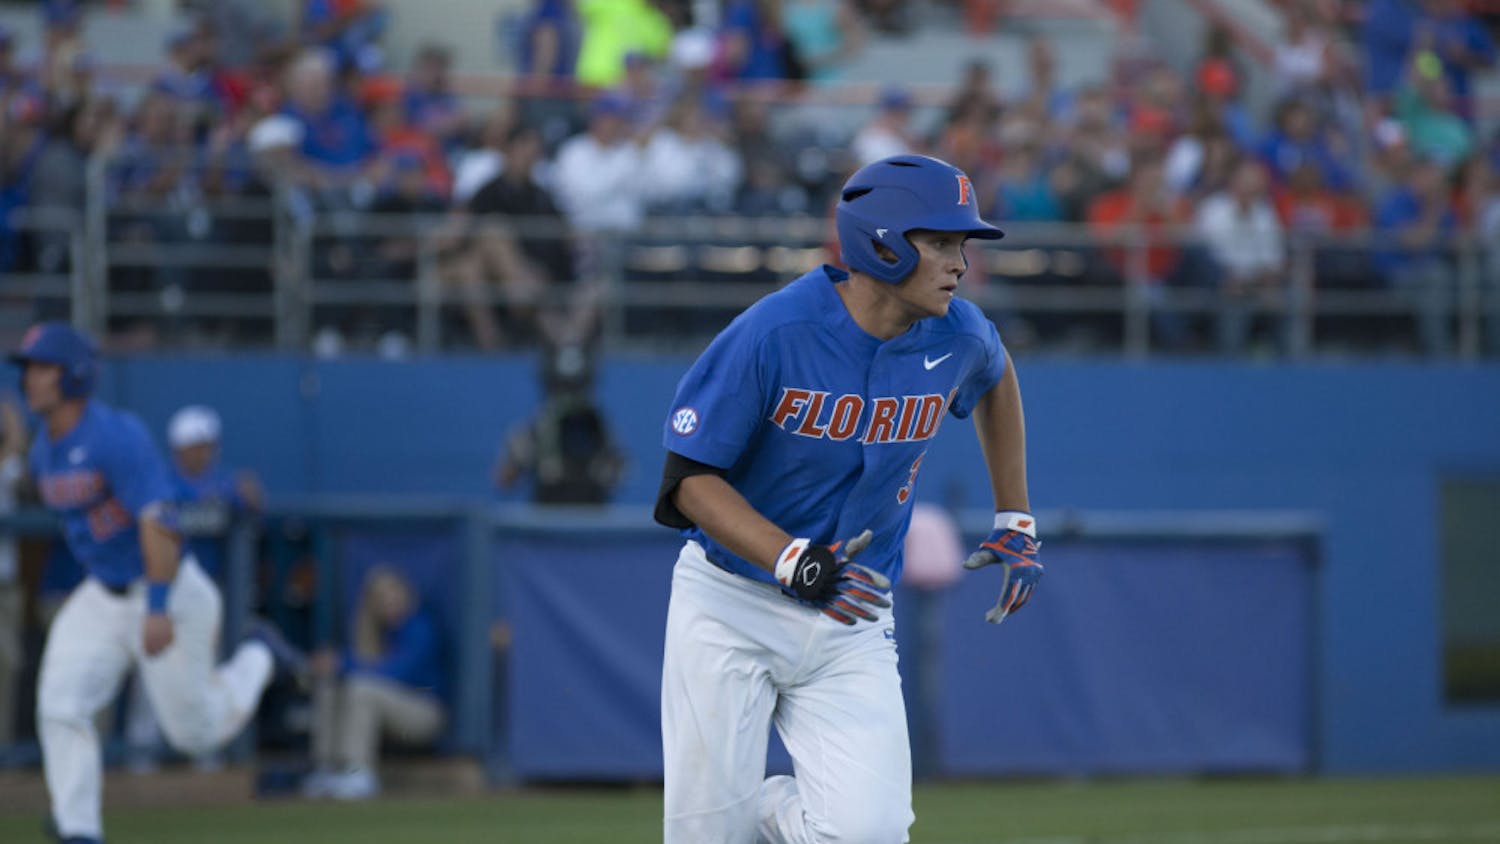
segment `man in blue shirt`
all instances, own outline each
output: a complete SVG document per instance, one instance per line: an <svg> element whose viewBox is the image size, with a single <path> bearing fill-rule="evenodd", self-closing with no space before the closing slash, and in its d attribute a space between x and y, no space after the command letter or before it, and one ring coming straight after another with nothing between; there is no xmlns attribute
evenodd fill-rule
<svg viewBox="0 0 1500 844"><path fill-rule="evenodd" d="M221 461L222 422L217 411L202 405L189 405L178 410L168 422L167 439L172 452L172 477L179 508L179 517L185 530L195 537L189 541L189 548L201 567L212 577L218 577L222 569L225 534L237 516L260 511L264 503L264 494L258 478L250 471L233 471Z"/></svg>
<svg viewBox="0 0 1500 844"><path fill-rule="evenodd" d="M327 52L309 48L295 59L288 72L288 98L281 112L296 120L302 127L300 153L317 169L324 182L330 185L344 184L356 177L376 150L376 142L365 116L337 87L337 65Z"/></svg>
<svg viewBox="0 0 1500 844"><path fill-rule="evenodd" d="M1423 350L1432 354L1444 354L1451 350L1451 315L1456 296L1456 280L1453 270L1452 238L1457 231L1457 221L1448 191L1446 176L1441 166L1431 161L1419 161L1412 168L1405 181L1379 202L1374 217L1375 226L1382 234L1381 241L1389 245L1374 252L1374 260L1386 283L1411 301L1416 312L1418 335Z"/></svg>
<svg viewBox="0 0 1500 844"><path fill-rule="evenodd" d="M130 668L137 667L170 744L188 754L199 755L224 745L242 729L288 650L268 629L241 645L227 663L215 665L222 605L217 589L189 554L183 555L169 471L139 418L90 398L97 375L94 350L84 335L64 323L44 323L30 328L12 362L21 366L25 401L41 422L30 451L29 466L43 502L60 517L67 546L88 574L60 608L49 630L38 681L37 718L53 824L64 844L97 844L101 837L101 753L93 716L113 699Z"/></svg>
<svg viewBox="0 0 1500 844"><path fill-rule="evenodd" d="M686 541L675 567L667 625L662 691L666 842L743 844L838 840L874 844L902 842L912 821L910 752L896 660L890 588L900 575L916 480L929 443L946 416L974 417L996 504L994 531L964 565L1002 564L1001 598L986 620L997 623L1026 604L1042 573L1027 492L1020 392L1013 366L994 326L977 307L954 295L967 264L964 241L1002 236L978 216L972 182L961 170L937 159L901 154L865 165L845 183L836 212L841 254L849 272L824 265L748 308L719 335L683 377L664 426L665 464L656 520L681 530ZM796 763L797 777L761 778L772 720Z"/></svg>

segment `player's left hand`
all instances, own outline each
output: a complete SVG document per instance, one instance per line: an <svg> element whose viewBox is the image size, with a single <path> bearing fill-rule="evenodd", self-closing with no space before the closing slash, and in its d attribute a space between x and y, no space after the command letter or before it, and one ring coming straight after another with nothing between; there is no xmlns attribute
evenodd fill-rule
<svg viewBox="0 0 1500 844"><path fill-rule="evenodd" d="M1007 511L996 514L995 528L990 535L964 563L964 567L971 570L998 563L1002 565L1005 573L997 603L985 616L987 622L998 624L1028 602L1044 572L1043 566L1038 562L1037 557L1041 544L1035 537L1035 520L1030 514L1017 511Z"/></svg>
<svg viewBox="0 0 1500 844"><path fill-rule="evenodd" d="M147 656L156 656L170 646L174 639L174 631L172 622L170 617L164 613L147 614L143 627L143 648Z"/></svg>

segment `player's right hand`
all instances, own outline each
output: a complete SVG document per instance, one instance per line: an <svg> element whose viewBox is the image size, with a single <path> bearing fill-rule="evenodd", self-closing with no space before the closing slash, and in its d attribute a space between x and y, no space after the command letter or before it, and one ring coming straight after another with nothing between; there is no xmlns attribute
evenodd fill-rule
<svg viewBox="0 0 1500 844"><path fill-rule="evenodd" d="M174 630L170 616L163 613L153 613L147 615L143 627L143 646L146 656L156 656L170 646L174 639Z"/></svg>
<svg viewBox="0 0 1500 844"><path fill-rule="evenodd" d="M779 555L775 571L776 580L801 599L842 624L853 625L859 620L874 621L878 618L874 611L892 606L889 597L891 586L889 579L867 567L851 562L851 558L868 546L873 534L867 529L852 539L829 546L813 545L808 539L794 539Z"/></svg>

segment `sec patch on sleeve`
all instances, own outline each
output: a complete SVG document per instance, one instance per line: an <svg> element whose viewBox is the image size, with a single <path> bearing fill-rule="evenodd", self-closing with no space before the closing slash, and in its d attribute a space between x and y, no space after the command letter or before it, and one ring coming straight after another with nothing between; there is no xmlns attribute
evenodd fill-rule
<svg viewBox="0 0 1500 844"><path fill-rule="evenodd" d="M680 436L688 436L694 433L698 428L700 420L696 410L688 406L684 406L673 411L670 420L671 429Z"/></svg>

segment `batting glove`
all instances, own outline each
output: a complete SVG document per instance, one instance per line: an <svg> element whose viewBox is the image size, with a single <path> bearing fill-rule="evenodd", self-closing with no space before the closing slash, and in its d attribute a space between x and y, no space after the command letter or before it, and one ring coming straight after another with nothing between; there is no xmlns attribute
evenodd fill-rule
<svg viewBox="0 0 1500 844"><path fill-rule="evenodd" d="M852 558L870 544L872 532L867 529L852 539L830 546L814 545L806 538L793 539L779 555L775 571L776 580L798 598L842 624L853 625L860 620L877 621L875 610L890 607L891 584L888 578L864 566L851 562Z"/></svg>
<svg viewBox="0 0 1500 844"><path fill-rule="evenodd" d="M997 563L1002 565L1005 573L998 602L985 616L987 622L998 624L1028 602L1044 572L1044 567L1036 560L1041 544L1035 537L1035 520L1030 514L1018 511L1004 511L996 514L992 533L964 563L964 567L971 570Z"/></svg>

